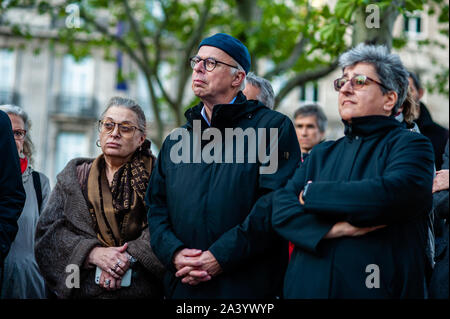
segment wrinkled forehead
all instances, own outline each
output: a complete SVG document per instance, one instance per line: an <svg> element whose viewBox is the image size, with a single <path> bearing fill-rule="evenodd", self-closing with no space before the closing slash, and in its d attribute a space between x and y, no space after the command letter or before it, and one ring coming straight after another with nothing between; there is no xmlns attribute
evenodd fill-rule
<svg viewBox="0 0 450 319"><path fill-rule="evenodd" d="M137 116L134 111L125 107L117 106L111 106L106 112L103 117L103 120L108 119L118 123L127 122L137 124Z"/></svg>

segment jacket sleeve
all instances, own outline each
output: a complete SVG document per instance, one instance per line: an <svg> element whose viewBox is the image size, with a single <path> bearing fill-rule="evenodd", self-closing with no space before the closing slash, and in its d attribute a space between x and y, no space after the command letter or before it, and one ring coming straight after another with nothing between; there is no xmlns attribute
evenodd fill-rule
<svg viewBox="0 0 450 319"><path fill-rule="evenodd" d="M259 197L253 206L251 211L245 220L222 235L210 246L209 250L215 257L225 272L244 263L250 258L257 254L261 254L269 249L273 248L274 239L276 235L271 227L271 216L273 191L283 186L294 171L300 160L300 151L295 131L291 122L287 117L284 117L282 123L277 125L272 124L267 127L279 127L279 133L277 143L278 149L273 149L274 143L267 147L272 152L276 152L277 169L272 174L269 168L269 174L262 174L260 169L259 186ZM275 163L267 163L266 168Z"/></svg>
<svg viewBox="0 0 450 319"><path fill-rule="evenodd" d="M14 140L12 132L11 124L8 117L4 112L0 112L0 149L2 153L2 161L0 165L0 268L10 248L11 244L15 237L18 229L17 222L25 203L25 194L21 174L17 149Z"/></svg>
<svg viewBox="0 0 450 319"><path fill-rule="evenodd" d="M49 198L41 214L37 225L35 239L35 255L38 266L50 289L56 293L61 298L66 298L70 296L74 288L70 288L66 285L66 281L68 273L66 267L74 265L82 269L86 258L93 248L101 245L92 228L88 226L90 219L87 212L86 220L79 220L79 224L75 224L73 220L69 220L65 215L72 213L64 211L66 202L68 201L67 194L63 189L58 181ZM87 207L79 207L79 209L84 209L87 211ZM88 279L82 274L81 278Z"/></svg>
<svg viewBox="0 0 450 319"><path fill-rule="evenodd" d="M134 257L138 260L137 261L158 278L162 280L165 269L154 253L151 245L151 241L148 227L142 230L142 234L136 239L128 242L128 247L127 251Z"/></svg>
<svg viewBox="0 0 450 319"><path fill-rule="evenodd" d="M434 213L437 218L444 219L449 219L449 189L448 189L433 193L433 205ZM449 169L449 154L448 156L449 148L449 144L448 139L443 156L443 162L442 169Z"/></svg>
<svg viewBox="0 0 450 319"><path fill-rule="evenodd" d="M305 250L313 253L317 251L318 245L321 240L328 232L334 224L329 218L324 218L320 216L305 213L304 208L300 203L298 197L306 182L305 173L307 169L310 157L308 157L302 165L296 171L285 187L275 192L273 197L272 222L273 229L282 237Z"/></svg>
<svg viewBox="0 0 450 319"><path fill-rule="evenodd" d="M354 181L312 182L309 186L305 200L305 212L308 213L327 216L346 221L353 225L361 227L402 222L415 218L417 214L430 210L432 201L431 193L434 165L432 146L426 138L418 134L410 133L401 137L387 150L389 154L384 171L380 176Z"/></svg>
<svg viewBox="0 0 450 319"><path fill-rule="evenodd" d="M164 155L165 147L166 143L164 143L159 155L152 173L146 195L146 202L149 208L148 213L148 221L149 229L152 241L152 248L156 255L166 268L173 272L177 272L172 261L174 253L178 250L186 247L183 242L177 238L172 229L166 198L166 189L165 176L164 161L167 160Z"/></svg>

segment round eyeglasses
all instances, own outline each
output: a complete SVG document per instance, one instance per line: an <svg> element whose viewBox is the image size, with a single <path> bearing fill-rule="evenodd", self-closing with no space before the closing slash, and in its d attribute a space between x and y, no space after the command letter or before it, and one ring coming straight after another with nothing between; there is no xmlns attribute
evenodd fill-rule
<svg viewBox="0 0 450 319"><path fill-rule="evenodd" d="M19 129L15 129L17 130L13 130L13 135L15 140L23 140L25 138L26 134L27 131L25 130Z"/></svg>
<svg viewBox="0 0 450 319"><path fill-rule="evenodd" d="M218 63L223 64L233 68L239 69L237 68L239 67L231 65L221 61L219 61L211 57L203 59L197 56L194 56L189 59L191 67L193 70L195 68L197 64L203 61L203 65L206 70L206 71L210 72L214 70Z"/></svg>

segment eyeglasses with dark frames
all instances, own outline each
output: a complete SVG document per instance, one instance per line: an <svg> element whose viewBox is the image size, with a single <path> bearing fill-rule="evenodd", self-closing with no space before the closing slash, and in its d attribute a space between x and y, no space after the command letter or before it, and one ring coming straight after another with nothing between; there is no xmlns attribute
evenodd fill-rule
<svg viewBox="0 0 450 319"><path fill-rule="evenodd" d="M25 130L19 129L15 129L17 130L13 130L14 139L19 140L23 140L25 138L26 134L27 131Z"/></svg>
<svg viewBox="0 0 450 319"><path fill-rule="evenodd" d="M392 90L378 81L375 80L365 75L356 75L350 79L348 79L344 77L339 78L334 81L334 87L336 91L340 91L341 88L349 81L353 89L360 89L366 85L367 85L369 81L371 81L379 85L388 90Z"/></svg>
<svg viewBox="0 0 450 319"><path fill-rule="evenodd" d="M214 70L218 63L223 64L233 68L239 69L237 67L221 61L219 61L211 57L210 57L203 59L197 56L194 56L189 59L191 67L193 70L195 68L197 64L203 61L203 65L206 71L210 72Z"/></svg>
<svg viewBox="0 0 450 319"><path fill-rule="evenodd" d="M99 120L98 122L98 126L99 132L105 132L103 133L111 134L114 130L116 126L117 125L119 129L120 135L124 137L129 137L134 136L135 131L138 130L142 132L144 132L143 130L135 126L127 124L119 123L114 122L110 120Z"/></svg>

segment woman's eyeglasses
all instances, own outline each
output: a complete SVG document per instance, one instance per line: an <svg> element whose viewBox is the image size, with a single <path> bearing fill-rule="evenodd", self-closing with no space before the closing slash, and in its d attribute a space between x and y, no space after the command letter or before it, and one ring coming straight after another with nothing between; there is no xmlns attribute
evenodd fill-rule
<svg viewBox="0 0 450 319"><path fill-rule="evenodd" d="M139 130L143 132L143 130L135 126L127 124L117 123L113 122L113 121L108 120L102 121L101 119L98 123L98 128L100 133L101 132L111 134L114 130L117 124L118 125L119 131L121 136L126 137L130 137L134 136L134 134L135 130Z"/></svg>
<svg viewBox="0 0 450 319"><path fill-rule="evenodd" d="M334 81L334 87L336 91L340 91L341 88L349 81L353 89L360 89L366 85L371 81L379 85L388 90L391 90L381 83L365 75L357 75L349 79L348 79L344 77L339 78Z"/></svg>
<svg viewBox="0 0 450 319"><path fill-rule="evenodd" d="M13 131L14 139L19 140L23 140L25 138L26 134L26 130L18 129L14 130Z"/></svg>

